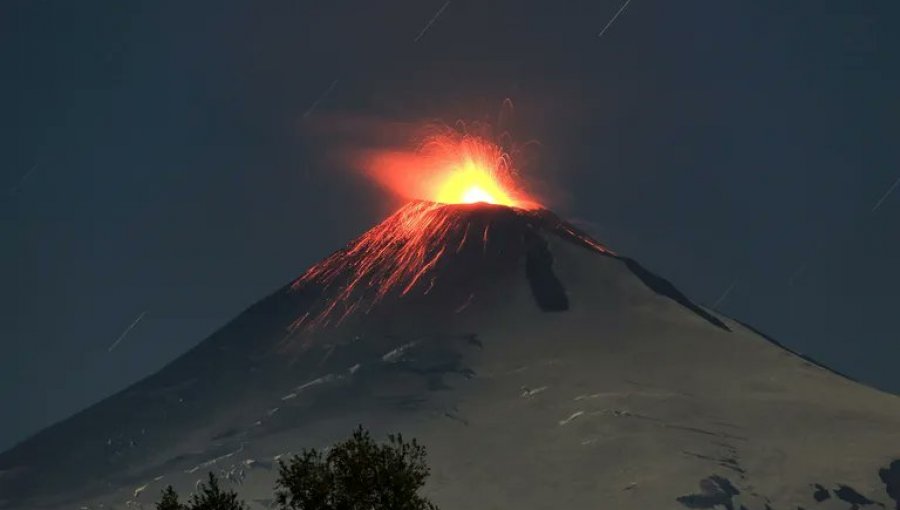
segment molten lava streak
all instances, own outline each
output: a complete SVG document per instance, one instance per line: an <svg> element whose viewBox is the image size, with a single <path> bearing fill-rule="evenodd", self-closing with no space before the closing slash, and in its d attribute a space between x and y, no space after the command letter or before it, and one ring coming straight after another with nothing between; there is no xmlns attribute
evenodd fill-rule
<svg viewBox="0 0 900 510"><path fill-rule="evenodd" d="M371 307L393 291L405 296L422 280L448 249L445 242L447 235L458 223L460 215L441 204L430 202L412 202L403 207L391 216L353 242L347 249L335 253L310 269L293 284L294 289L307 282L316 282L332 293L325 308L313 314L308 312L292 325L292 330L304 324L326 325L334 318L338 323L365 304Z"/></svg>
<svg viewBox="0 0 900 510"><path fill-rule="evenodd" d="M370 172L375 179L401 196L412 200L388 218L353 242L345 249L335 253L312 268L293 283L294 290L310 284L320 288L324 299L291 325L291 332L302 326L322 326L340 322L356 310L366 311L390 294L404 296L418 286L426 295L434 285L437 272L432 271L442 258L452 253L459 253L467 243L484 244L477 252L485 254L490 230L486 224L482 231L470 233L471 208L452 204L485 203L511 207L515 214L535 219L544 213L555 218L515 186L509 159L499 148L483 140L468 136L444 137L430 139L418 153L383 153L370 156ZM606 251L593 241L559 222L553 228L563 234L576 236L593 249Z"/></svg>

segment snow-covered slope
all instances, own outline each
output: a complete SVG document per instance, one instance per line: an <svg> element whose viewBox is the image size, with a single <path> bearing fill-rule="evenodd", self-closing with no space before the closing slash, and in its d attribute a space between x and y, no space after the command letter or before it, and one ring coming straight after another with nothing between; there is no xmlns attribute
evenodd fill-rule
<svg viewBox="0 0 900 510"><path fill-rule="evenodd" d="M492 206L448 206L440 211L452 220L418 257L431 265L413 284L379 292L385 276L369 266L356 288L343 292L360 274L362 251L353 249L382 235L366 237L325 261L334 271L314 270L255 305L203 343L156 374L0 455L1 508L125 508L127 504L149 507L167 483L186 492L208 471L220 472L255 508L270 504L277 458L306 447L328 445L362 423L377 435L397 431L417 438L428 447L433 474L427 490L441 508L591 509L730 508L763 509L900 508L900 399L854 382L789 351L743 325L696 306L665 281L628 259L616 256L546 211L527 212ZM380 248L399 249L396 239Z"/></svg>

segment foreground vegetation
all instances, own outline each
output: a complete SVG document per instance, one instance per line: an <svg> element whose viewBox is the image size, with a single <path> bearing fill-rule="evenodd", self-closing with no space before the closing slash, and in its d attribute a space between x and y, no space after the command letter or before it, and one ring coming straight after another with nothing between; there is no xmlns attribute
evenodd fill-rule
<svg viewBox="0 0 900 510"><path fill-rule="evenodd" d="M437 510L437 506L418 493L431 473L425 461L427 450L414 439L408 443L401 435L390 435L385 443L376 443L361 426L347 440L337 444L326 451L307 449L285 462L279 460L279 473L275 486L275 507L281 510ZM210 473L207 481L201 484L187 502L182 503L176 491L170 486L163 490L160 501L156 504L156 510L246 510L247 506L234 491L222 489L215 474Z"/></svg>

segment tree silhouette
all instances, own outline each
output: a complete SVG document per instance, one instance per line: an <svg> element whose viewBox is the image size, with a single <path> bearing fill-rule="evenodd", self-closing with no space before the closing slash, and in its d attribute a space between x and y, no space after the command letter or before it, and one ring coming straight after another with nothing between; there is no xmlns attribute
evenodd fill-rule
<svg viewBox="0 0 900 510"><path fill-rule="evenodd" d="M156 510L185 510L185 507L180 503L178 495L170 484L162 492L161 500L156 505Z"/></svg>
<svg viewBox="0 0 900 510"><path fill-rule="evenodd" d="M360 427L355 430L350 438L325 451L307 449L287 462L279 461L279 474L276 483L276 504L280 510L437 510L436 506L426 498L418 494L430 473L425 461L427 450L414 439L408 442L400 435L389 435L386 443L376 443L367 431ZM197 490L186 504L180 503L176 491L170 486L163 491L161 499L156 505L156 510L247 510L246 506L234 492L221 489L217 477L210 472L207 482L200 483Z"/></svg>
<svg viewBox="0 0 900 510"><path fill-rule="evenodd" d="M189 510L245 510L246 506L242 501L238 500L237 495L234 491L225 491L220 488L217 477L210 471L207 483L201 482L197 492L192 495L188 507Z"/></svg>
<svg viewBox="0 0 900 510"><path fill-rule="evenodd" d="M313 449L308 449L290 459L289 463L279 462L279 476L276 482L276 504L283 510L437 510L436 506L417 492L423 486L430 472L425 462L426 449L414 440L406 442L401 435L389 435L386 444L375 443L368 432L360 426L347 441L336 444L326 454Z"/></svg>

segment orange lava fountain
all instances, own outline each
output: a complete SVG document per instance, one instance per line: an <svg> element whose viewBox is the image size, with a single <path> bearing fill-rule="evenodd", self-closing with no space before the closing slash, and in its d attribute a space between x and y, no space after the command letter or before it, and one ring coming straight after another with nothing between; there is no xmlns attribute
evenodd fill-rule
<svg viewBox="0 0 900 510"><path fill-rule="evenodd" d="M339 323L360 307L367 311L389 294L406 295L424 281L423 292L428 293L434 284L434 276L428 273L449 250L459 252L469 238L468 225L463 225L465 210L447 205L484 203L511 207L523 213L540 209L540 205L514 185L514 174L509 158L499 147L482 139L467 135L445 135L428 139L417 153L394 152L369 154L368 165L370 175L387 188L411 202L340 251L312 267L292 285L296 289L307 283L314 283L323 288L328 302L317 312L307 312L290 326L292 331L303 325L326 325L333 322ZM487 244L489 233L487 228L477 234L479 242Z"/></svg>
<svg viewBox="0 0 900 510"><path fill-rule="evenodd" d="M429 201L443 204L486 203L526 209L536 209L541 207L536 200L523 192L517 185L517 175L508 155L500 147L476 136L443 133L429 138L417 152L381 152L369 155L365 164L371 177L397 195L408 199Z"/></svg>

